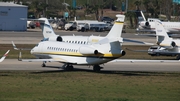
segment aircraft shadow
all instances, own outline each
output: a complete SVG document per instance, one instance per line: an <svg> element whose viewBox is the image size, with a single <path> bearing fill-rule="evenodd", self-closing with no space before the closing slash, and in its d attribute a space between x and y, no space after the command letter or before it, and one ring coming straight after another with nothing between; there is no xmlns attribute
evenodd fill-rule
<svg viewBox="0 0 180 101"><path fill-rule="evenodd" d="M167 72L158 72L148 71L150 72L146 71L128 71L114 70L103 70L103 69L99 72L94 72L93 70L87 69L83 69L75 68L71 71L69 71L65 70L60 67L52 66L48 66L43 68L56 68L59 70L46 70L40 71L30 72L33 74L49 73L54 73L69 72L89 72L103 74L117 74L125 76L159 76L165 74L167 74ZM168 73L171 74L171 72Z"/></svg>

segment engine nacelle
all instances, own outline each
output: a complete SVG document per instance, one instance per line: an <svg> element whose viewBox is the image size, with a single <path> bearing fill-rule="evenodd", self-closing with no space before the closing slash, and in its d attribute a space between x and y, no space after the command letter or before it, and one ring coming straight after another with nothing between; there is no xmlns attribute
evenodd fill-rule
<svg viewBox="0 0 180 101"><path fill-rule="evenodd" d="M48 41L55 41L62 42L63 40L61 36L52 36L54 37L50 37L49 36Z"/></svg>
<svg viewBox="0 0 180 101"><path fill-rule="evenodd" d="M91 47L83 46L79 48L79 52L82 54L93 54L97 55L99 53L98 50L95 49Z"/></svg>
<svg viewBox="0 0 180 101"><path fill-rule="evenodd" d="M149 22L147 22L146 21L145 26L149 26Z"/></svg>
<svg viewBox="0 0 180 101"><path fill-rule="evenodd" d="M171 49L175 47L176 47L176 43L173 41L169 42L163 42L159 44L161 46L166 48Z"/></svg>
<svg viewBox="0 0 180 101"><path fill-rule="evenodd" d="M173 47L177 46L176 45L176 44L173 40L171 43L172 48Z"/></svg>
<svg viewBox="0 0 180 101"><path fill-rule="evenodd" d="M121 50L122 57L123 56L127 53L123 50Z"/></svg>

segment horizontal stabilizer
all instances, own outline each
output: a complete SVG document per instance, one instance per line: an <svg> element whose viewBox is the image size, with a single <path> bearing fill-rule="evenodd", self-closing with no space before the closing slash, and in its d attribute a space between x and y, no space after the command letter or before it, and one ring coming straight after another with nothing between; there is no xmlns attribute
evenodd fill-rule
<svg viewBox="0 0 180 101"><path fill-rule="evenodd" d="M127 39L123 38L123 41L136 43L140 44L151 45L155 45L152 43L144 42L135 40Z"/></svg>

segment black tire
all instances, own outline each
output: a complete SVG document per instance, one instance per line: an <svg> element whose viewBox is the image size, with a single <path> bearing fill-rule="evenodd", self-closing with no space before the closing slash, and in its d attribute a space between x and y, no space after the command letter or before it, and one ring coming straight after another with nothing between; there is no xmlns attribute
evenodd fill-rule
<svg viewBox="0 0 180 101"><path fill-rule="evenodd" d="M99 30L99 28L95 28L95 31L98 32Z"/></svg>
<svg viewBox="0 0 180 101"><path fill-rule="evenodd" d="M96 72L100 72L101 68L99 65L94 65L93 67L93 71Z"/></svg>
<svg viewBox="0 0 180 101"><path fill-rule="evenodd" d="M85 30L84 26L83 28L82 26L81 31L84 32Z"/></svg>
<svg viewBox="0 0 180 101"><path fill-rule="evenodd" d="M44 64L43 62L42 67L46 67L45 62Z"/></svg>
<svg viewBox="0 0 180 101"><path fill-rule="evenodd" d="M70 27L69 30L72 31L73 29L73 27Z"/></svg>

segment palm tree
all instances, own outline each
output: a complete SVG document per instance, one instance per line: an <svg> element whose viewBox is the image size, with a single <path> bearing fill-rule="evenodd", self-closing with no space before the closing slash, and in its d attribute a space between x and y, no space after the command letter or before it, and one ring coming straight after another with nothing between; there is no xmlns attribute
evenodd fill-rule
<svg viewBox="0 0 180 101"><path fill-rule="evenodd" d="M136 26L133 26L133 18L137 17L136 16L134 12L128 11L129 12L125 13L125 16L129 18L130 24L131 29L132 28Z"/></svg>
<svg viewBox="0 0 180 101"><path fill-rule="evenodd" d="M137 0L139 1L135 1L134 3L136 6L136 10L140 10L141 1Z"/></svg>

